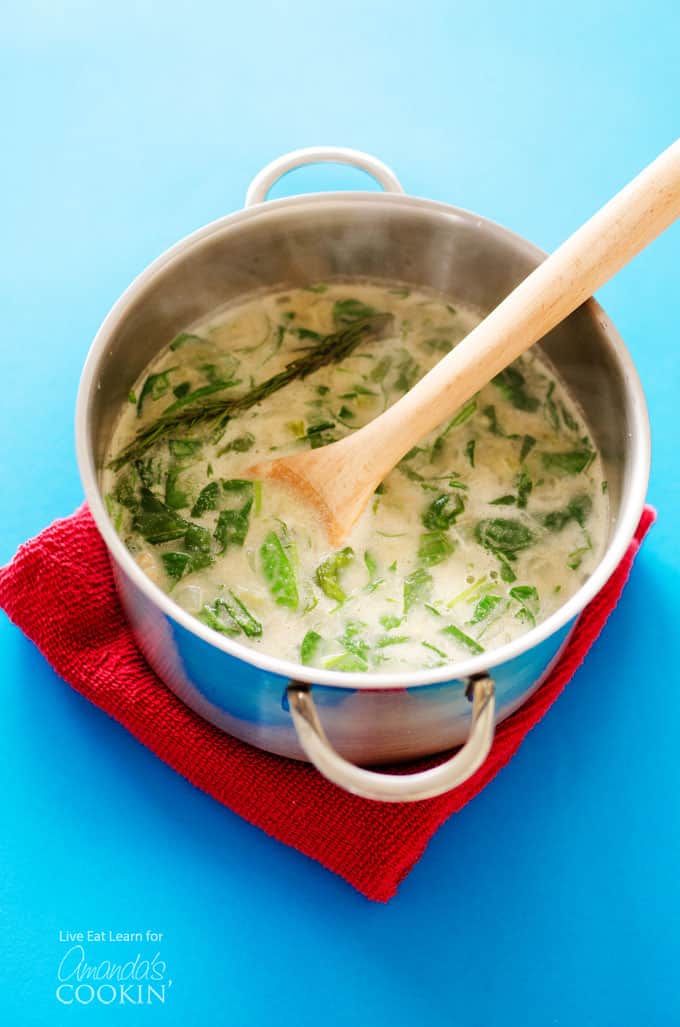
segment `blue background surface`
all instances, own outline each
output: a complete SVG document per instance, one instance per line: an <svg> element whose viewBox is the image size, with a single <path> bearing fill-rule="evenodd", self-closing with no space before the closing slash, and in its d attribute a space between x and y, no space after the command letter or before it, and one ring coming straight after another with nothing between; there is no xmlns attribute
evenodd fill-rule
<svg viewBox="0 0 680 1027"><path fill-rule="evenodd" d="M13 1026L80 1023L313 1024L619 1025L680 1023L678 972L680 918L677 591L680 490L677 456L680 230L677 226L617 277L600 296L633 353L649 397L654 435L652 497L660 516L604 635L571 685L509 766L473 804L443 827L390 906L371 905L338 878L239 820L170 771L114 723L67 688L6 618L1 617L0 1020ZM81 364L104 313L135 274L177 238L241 205L247 184L263 163L299 145L340 144L372 151L394 167L408 191L475 209L550 249L678 134L680 9L676 3L571 0L570 4L359 0L329 6L306 0L262 4L28 1L3 7L0 62L2 116L0 294L2 345L0 561L8 560L19 543L82 500L72 442L72 414ZM61 930L157 930L173 984L164 1007L60 1008L54 998ZM286 180L286 191L359 186L358 174L317 167ZM114 946L89 949L91 958L114 955Z"/></svg>

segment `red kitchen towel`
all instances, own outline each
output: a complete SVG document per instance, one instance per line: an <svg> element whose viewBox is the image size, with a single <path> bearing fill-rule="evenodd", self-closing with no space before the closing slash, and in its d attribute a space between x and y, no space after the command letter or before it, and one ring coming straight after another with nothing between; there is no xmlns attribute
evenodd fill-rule
<svg viewBox="0 0 680 1027"><path fill-rule="evenodd" d="M443 796L410 804L380 803L353 797L325 780L310 765L266 753L226 735L189 710L161 683L136 646L116 595L106 549L85 505L70 517L57 521L19 549L12 563L0 570L0 605L40 650L55 670L76 690L127 728L133 735L189 781L268 834L310 856L345 879L371 900L387 901L422 854L437 827L474 797L514 755L527 732L540 720L578 668L619 598L642 540L657 515L651 506L645 509L634 538L615 573L582 614L566 650L544 684L531 699L499 727L489 757L469 781Z"/></svg>

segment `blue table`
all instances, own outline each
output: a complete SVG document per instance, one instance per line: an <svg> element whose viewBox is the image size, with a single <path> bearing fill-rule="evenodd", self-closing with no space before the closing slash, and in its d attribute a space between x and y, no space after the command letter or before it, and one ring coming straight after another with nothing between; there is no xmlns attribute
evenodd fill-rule
<svg viewBox="0 0 680 1027"><path fill-rule="evenodd" d="M17 630L0 617L2 675L0 1021L14 1027L72 1024L389 1025L666 1025L679 1022L680 820L678 584L680 231L677 226L607 287L601 298L632 350L649 397L655 438L651 498L660 514L617 610L584 667L510 765L474 803L443 827L390 906L372 905L322 868L269 839L197 791L64 685ZM72 414L79 372L95 329L121 290L156 254L196 227L240 206L250 177L273 156L298 146L335 142L374 152L395 168L408 191L476 209L550 249L678 134L680 7L670 0L634 6L609 0L538 3L361 2L273 4L9 2L0 35L3 109L1 292L2 343L0 560L7 560L21 541L81 502L72 438ZM87 950L100 959L159 952L172 982L165 1005L65 1007L55 1000L57 965L67 947L58 932L143 931L143 943L102 943ZM291 177L277 191L359 186L358 173L317 168Z"/></svg>

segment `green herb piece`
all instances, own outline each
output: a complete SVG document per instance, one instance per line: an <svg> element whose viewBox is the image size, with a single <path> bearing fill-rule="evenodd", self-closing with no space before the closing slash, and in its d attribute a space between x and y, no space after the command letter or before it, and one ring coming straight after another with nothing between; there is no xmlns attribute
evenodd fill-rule
<svg viewBox="0 0 680 1027"><path fill-rule="evenodd" d="M532 436L527 434L523 436L521 449L520 452L520 462L524 462L535 445L537 440Z"/></svg>
<svg viewBox="0 0 680 1027"><path fill-rule="evenodd" d="M505 518L496 518L479 521L475 528L475 537L482 546L495 553L500 552L504 554L509 558L513 558L515 553L531 545L535 540L533 533L521 522L513 519Z"/></svg>
<svg viewBox="0 0 680 1027"><path fill-rule="evenodd" d="M540 605L539 595L537 589L532 586L515 586L509 590L510 597L518 603L520 607L515 614L516 618L533 626L536 622L536 617L538 613Z"/></svg>
<svg viewBox="0 0 680 1027"><path fill-rule="evenodd" d="M340 326L345 325L350 325L360 320L372 317L377 313L375 309L356 299L349 298L342 300L337 300L333 306L333 319L336 325Z"/></svg>
<svg viewBox="0 0 680 1027"><path fill-rule="evenodd" d="M474 468L475 466L475 448L476 442L474 439L470 439L466 445L465 450L465 454L468 460L471 467Z"/></svg>
<svg viewBox="0 0 680 1027"><path fill-rule="evenodd" d="M434 337L422 341L424 346L430 353L446 353L450 351L453 345L452 339Z"/></svg>
<svg viewBox="0 0 680 1027"><path fill-rule="evenodd" d="M454 639L465 647L474 654L482 654L485 650L481 645L455 625L449 625L441 631Z"/></svg>
<svg viewBox="0 0 680 1027"><path fill-rule="evenodd" d="M526 390L526 383L524 377L516 367L510 366L492 379L493 383L516 409L532 412L538 408L539 400L529 394Z"/></svg>
<svg viewBox="0 0 680 1027"><path fill-rule="evenodd" d="M347 672L364 672L368 670L368 662L354 653L347 652L327 660L324 665L325 668Z"/></svg>
<svg viewBox="0 0 680 1027"><path fill-rule="evenodd" d="M444 531L451 527L464 510L464 499L457 493L452 494L442 493L431 502L421 517L422 525L431 531L437 530Z"/></svg>
<svg viewBox="0 0 680 1027"><path fill-rule="evenodd" d="M446 660L449 655L434 645L426 641L421 641L421 646L422 646L436 653L439 657Z"/></svg>
<svg viewBox="0 0 680 1027"><path fill-rule="evenodd" d="M257 516L261 513L262 503L262 482L256 479L253 483L254 506L253 511L254 515Z"/></svg>
<svg viewBox="0 0 680 1027"><path fill-rule="evenodd" d="M471 399L464 405L448 423L433 443L431 453L431 459L433 460L441 453L446 438L452 430L458 427L467 421L475 412L477 408L477 403L476 399Z"/></svg>
<svg viewBox="0 0 680 1027"><path fill-rule="evenodd" d="M187 418L187 414L193 412L194 405L202 400L226 389L234 387L240 382L234 380L216 380L185 394L179 398L162 412L161 416L155 425L160 423L167 424L170 431L173 426L183 428L185 420L194 420L191 417ZM213 402L221 405L228 401L218 399ZM144 435L146 431L150 431L154 425L138 434Z"/></svg>
<svg viewBox="0 0 680 1027"><path fill-rule="evenodd" d="M152 493L148 488L142 487L140 498L140 504L133 518L132 528L147 541L155 545L175 540L184 536L189 524L186 520L172 510Z"/></svg>
<svg viewBox="0 0 680 1027"><path fill-rule="evenodd" d="M404 393L410 390L417 380L420 373L420 366L409 353L406 353L398 366L398 375L395 383L395 387Z"/></svg>
<svg viewBox="0 0 680 1027"><path fill-rule="evenodd" d="M356 414L349 408L345 405L343 405L340 410L337 417L341 420L350 420L355 418Z"/></svg>
<svg viewBox="0 0 680 1027"><path fill-rule="evenodd" d="M521 470L517 476L516 480L517 496L517 506L521 509L526 508L529 497L533 489L533 481L525 471Z"/></svg>
<svg viewBox="0 0 680 1027"><path fill-rule="evenodd" d="M249 451L255 443L255 438L249 431L232 440L218 451L217 455L221 456L229 452L238 452L240 453Z"/></svg>
<svg viewBox="0 0 680 1027"><path fill-rule="evenodd" d="M486 619L502 600L502 597L494 594L487 594L478 601L475 607L472 618L468 623L472 624L476 624Z"/></svg>
<svg viewBox="0 0 680 1027"><path fill-rule="evenodd" d="M266 536L260 548L260 554L264 577L274 601L279 605L285 606L293 610L297 610L299 606L299 596L293 562L290 554L291 546L286 536L283 542L276 532L270 531Z"/></svg>
<svg viewBox="0 0 680 1027"><path fill-rule="evenodd" d="M301 664L308 665L312 664L318 649L322 641L322 636L314 630L310 630L305 635L301 644L300 652Z"/></svg>
<svg viewBox="0 0 680 1027"><path fill-rule="evenodd" d="M165 492L165 502L168 507L175 510L186 508L189 504L189 496L187 492L179 486L178 479L181 472L179 468L175 467L171 467L168 472L166 479Z"/></svg>
<svg viewBox="0 0 680 1027"><path fill-rule="evenodd" d="M589 448L584 448L571 451L545 453L541 454L543 465L547 470L573 475L584 472L595 459L595 452Z"/></svg>
<svg viewBox="0 0 680 1027"><path fill-rule="evenodd" d="M175 351L184 345L189 342L202 342L206 341L194 333L181 332L173 339L169 345L170 350Z"/></svg>
<svg viewBox="0 0 680 1027"><path fill-rule="evenodd" d="M489 505L515 505L517 501L516 495L512 494L507 494L491 501Z"/></svg>
<svg viewBox="0 0 680 1027"><path fill-rule="evenodd" d="M239 598L231 592L231 590L229 594L230 600L222 597L216 601L224 607L232 619L246 636L250 638L261 637L263 633L263 629L262 625Z"/></svg>
<svg viewBox="0 0 680 1027"><path fill-rule="evenodd" d="M324 283L315 283L304 287L308 291L316 293L323 293L327 291L328 285Z"/></svg>
<svg viewBox="0 0 680 1027"><path fill-rule="evenodd" d="M217 429L224 426L229 418L253 406L298 378L305 378L327 364L337 363L352 353L358 345L383 337L394 322L391 314L375 314L357 321L338 331L324 337L312 348L286 365L279 373L255 386L241 396L229 399L216 398L205 401L205 390L197 390L177 401L150 425L138 432L133 441L122 450L109 465L117 471L130 460L138 458L162 438L180 429L190 430L202 424Z"/></svg>
<svg viewBox="0 0 680 1027"><path fill-rule="evenodd" d="M570 430L575 432L579 430L579 426L578 424L571 415L564 403L560 402L560 409L565 427Z"/></svg>
<svg viewBox="0 0 680 1027"><path fill-rule="evenodd" d="M404 579L403 594L403 610L404 614L408 613L411 608L419 602L423 602L429 597L432 587L432 577L428 571L420 566Z"/></svg>
<svg viewBox="0 0 680 1027"><path fill-rule="evenodd" d="M380 624L387 630L392 630L399 626L403 622L404 618L396 615L386 614L388 615L382 615L379 619Z"/></svg>
<svg viewBox="0 0 680 1027"><path fill-rule="evenodd" d="M364 562L369 575L369 581L372 582L376 577L378 569L378 565L376 559L369 551L364 551Z"/></svg>
<svg viewBox="0 0 680 1027"><path fill-rule="evenodd" d="M295 438L302 438L305 434L305 428L304 421L300 420L295 421L286 422L286 426Z"/></svg>
<svg viewBox="0 0 680 1027"><path fill-rule="evenodd" d="M371 371L369 376L371 381L378 383L383 382L392 365L392 356L383 356Z"/></svg>
<svg viewBox="0 0 680 1027"><path fill-rule="evenodd" d="M561 531L570 521L576 521L580 527L584 527L585 521L592 508L592 499L587 495L581 495L573 498L564 509L547 514L544 518L543 522L545 527L553 531Z"/></svg>
<svg viewBox="0 0 680 1027"><path fill-rule="evenodd" d="M138 503L137 491L132 472L120 476L115 484L113 491L113 496L116 501L128 509L134 510Z"/></svg>
<svg viewBox="0 0 680 1027"><path fill-rule="evenodd" d="M603 480L601 486L601 490L603 494L607 493L608 489L608 482L605 480Z"/></svg>
<svg viewBox="0 0 680 1027"><path fill-rule="evenodd" d="M241 503L220 512L214 534L215 539L220 543L221 547L220 553L224 553L230 545L243 546L249 529L251 511L253 504L253 483L242 479L233 479L222 482L222 489L231 500Z"/></svg>
<svg viewBox="0 0 680 1027"><path fill-rule="evenodd" d="M137 416L141 416L145 399L148 397L153 400L157 400L167 393L170 387L169 373L176 368L171 368L159 373L149 375L143 384L137 404Z"/></svg>
<svg viewBox="0 0 680 1027"><path fill-rule="evenodd" d="M205 512L212 511L217 509L220 490L218 482L214 481L206 485L199 494L191 511L191 517L201 517Z"/></svg>
<svg viewBox="0 0 680 1027"><path fill-rule="evenodd" d="M545 400L545 410L546 416L553 429L557 430L559 427L559 419L556 405L552 397L555 387L555 383L554 381L550 383Z"/></svg>
<svg viewBox="0 0 680 1027"><path fill-rule="evenodd" d="M161 460L156 457L149 457L144 460L137 460L135 463L135 469L143 485L150 489L152 486L160 484L163 473L163 465Z"/></svg>
<svg viewBox="0 0 680 1027"><path fill-rule="evenodd" d="M344 547L343 549L331 555L319 565L316 571L316 580L325 595L339 603L346 602L347 596L339 581L340 572L353 562L355 553L351 547Z"/></svg>
<svg viewBox="0 0 680 1027"><path fill-rule="evenodd" d="M403 644L411 640L410 636L403 635L399 636L391 635L383 636L377 639L376 644L376 648L382 649L394 645Z"/></svg>
<svg viewBox="0 0 680 1027"><path fill-rule="evenodd" d="M181 579L188 570L191 562L191 555L181 552L166 552L161 555L162 562L165 570L169 577L176 580Z"/></svg>
<svg viewBox="0 0 680 1027"><path fill-rule="evenodd" d="M213 604L205 604L196 616L203 623L214 630L226 635L233 637L239 634L240 630L231 617L226 623L220 614L228 612L221 599L217 599Z"/></svg>
<svg viewBox="0 0 680 1027"><path fill-rule="evenodd" d="M418 558L427 566L434 566L444 561L450 557L454 551L455 545L443 531L433 531L427 533L421 534L419 543L418 554Z"/></svg>
<svg viewBox="0 0 680 1027"><path fill-rule="evenodd" d="M172 456L179 460L188 459L196 456L200 451L202 444L201 440L189 439L169 439L169 448Z"/></svg>
<svg viewBox="0 0 680 1027"><path fill-rule="evenodd" d="M567 565L571 570L575 570L579 568L582 562L583 557L592 547L591 543L578 548L570 553L567 560Z"/></svg>
<svg viewBox="0 0 680 1027"><path fill-rule="evenodd" d="M131 389L128 394L128 400L131 404L135 405L137 402L137 398L134 390L132 389Z"/></svg>

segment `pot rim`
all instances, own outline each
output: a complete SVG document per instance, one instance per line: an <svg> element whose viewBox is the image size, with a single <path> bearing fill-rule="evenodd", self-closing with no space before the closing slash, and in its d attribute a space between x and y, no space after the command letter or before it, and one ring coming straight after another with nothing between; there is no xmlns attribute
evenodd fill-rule
<svg viewBox="0 0 680 1027"><path fill-rule="evenodd" d="M647 404L637 371L623 340L601 306L592 298L586 302L594 318L614 339L631 405L633 426L628 442L632 450L632 470L628 498L615 532L599 564L578 591L544 621L509 643L484 653L428 670L396 673L344 672L308 667L258 651L216 633L186 611L147 577L131 556L113 527L101 494L88 425L90 398L96 386L97 369L110 339L127 310L157 275L198 243L244 221L261 217L271 218L291 207L379 203L437 212L488 227L510 240L530 258L545 260L546 253L522 237L494 221L453 205L405 194L353 191L306 194L269 201L223 216L184 237L161 254L136 277L116 301L99 328L88 353L80 379L75 412L75 434L77 461L86 501L110 555L135 586L169 618L211 646L264 671L297 681L360 691L418 687L468 678L519 657L574 620L608 580L623 556L633 536L643 510L649 478L651 445Z"/></svg>

